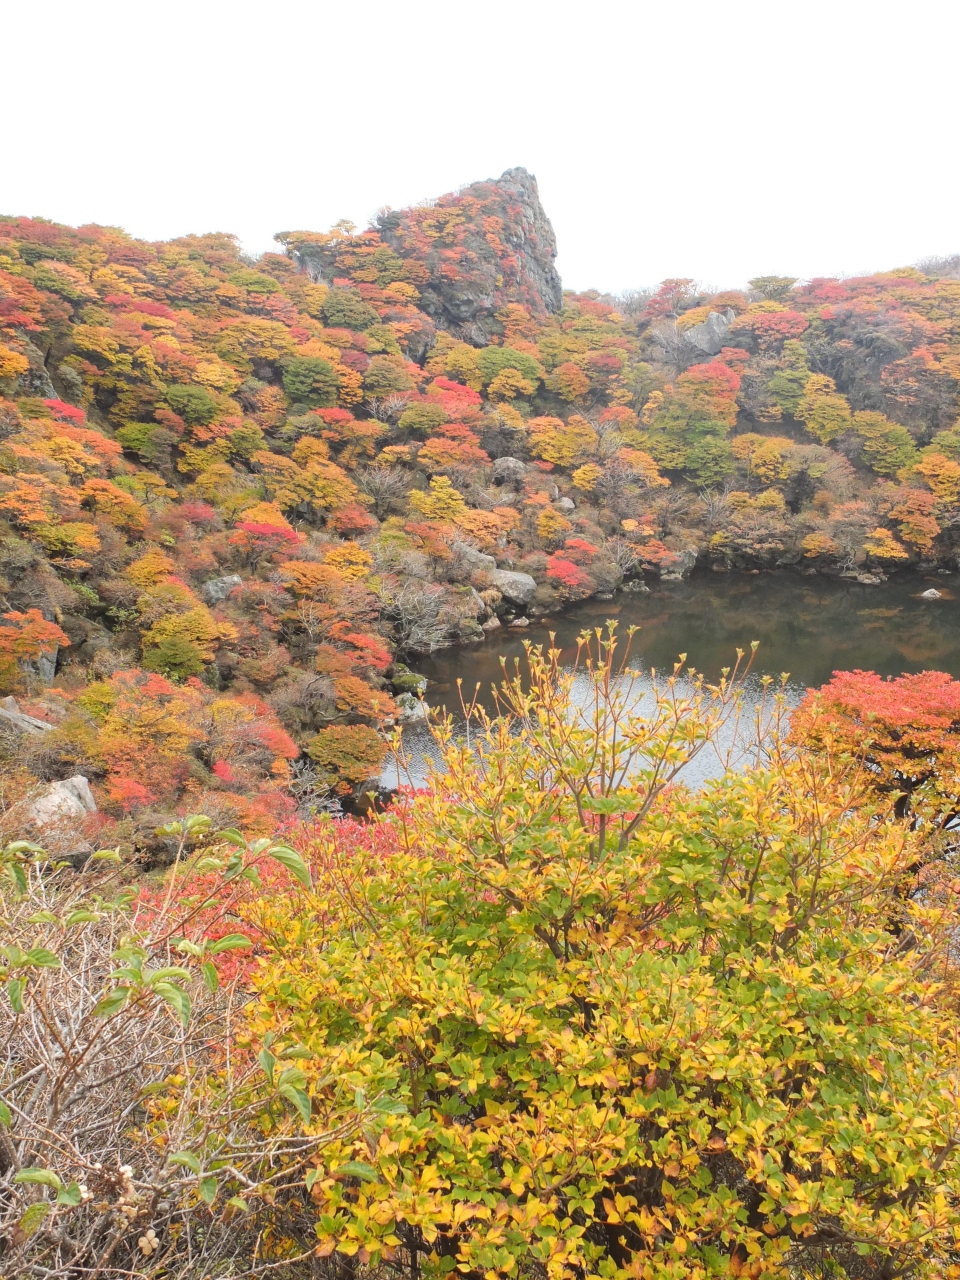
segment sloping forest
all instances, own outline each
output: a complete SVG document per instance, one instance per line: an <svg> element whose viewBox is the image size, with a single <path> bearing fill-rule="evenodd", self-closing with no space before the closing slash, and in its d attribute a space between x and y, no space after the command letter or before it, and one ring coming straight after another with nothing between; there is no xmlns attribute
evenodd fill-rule
<svg viewBox="0 0 960 1280"><path fill-rule="evenodd" d="M0 217L0 749L4 752L2 807L14 829L38 786L83 775L98 806L85 821L94 846L104 827L135 846L174 813L204 812L216 822L264 834L298 810L333 805L378 774L389 726L419 713L416 655L561 609L566 603L704 567L854 575L871 583L918 566L955 565L960 537L960 270L953 259L847 280L758 277L743 291L705 292L685 278L619 297L562 291L554 235L529 173L516 169L411 209L382 212L370 228L280 232L277 251L250 260L226 233L149 244L108 226L70 227L28 217Z"/></svg>

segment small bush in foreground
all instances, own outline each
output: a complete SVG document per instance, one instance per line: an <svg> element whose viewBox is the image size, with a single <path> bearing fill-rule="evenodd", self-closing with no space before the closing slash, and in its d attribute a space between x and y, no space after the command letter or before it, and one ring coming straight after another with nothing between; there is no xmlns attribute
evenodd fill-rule
<svg viewBox="0 0 960 1280"><path fill-rule="evenodd" d="M502 687L500 717L482 721L468 744L438 728L440 767L430 786L369 830L394 829L395 842L362 838L346 858L331 823L314 847L314 887L297 903L274 897L260 905L270 936L242 1033L280 1053L296 1046L307 1092L330 1127L359 1118L338 1096L392 1098L379 1130L351 1129L318 1154L312 1187L318 1254L416 1276L644 1277L940 1275L953 1260L960 1220L957 1024L949 943L958 921L951 896L916 889L917 836L904 821L877 814L866 774L855 765L775 748L753 766L690 791L682 768L715 743L723 719L736 711L737 689L675 674L652 692L598 635L578 676L562 673L558 654L529 650L530 692L516 678Z"/></svg>

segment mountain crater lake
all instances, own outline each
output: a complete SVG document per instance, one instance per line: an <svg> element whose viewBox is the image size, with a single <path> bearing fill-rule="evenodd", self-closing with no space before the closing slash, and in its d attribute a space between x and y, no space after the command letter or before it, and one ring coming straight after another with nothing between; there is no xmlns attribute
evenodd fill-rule
<svg viewBox="0 0 960 1280"><path fill-rule="evenodd" d="M459 680L467 703L479 684L479 703L493 711L492 688L503 679L502 659L511 673L518 658L523 666L524 642L549 646L552 632L564 666L574 666L578 635L614 619L622 642L631 626L639 628L631 645L632 666L667 676L682 653L685 668L692 667L712 681L735 662L738 647L748 655L752 641L760 642L746 682L745 706L760 700L762 676L787 677L785 696L795 706L808 688L821 685L838 670L872 670L884 676L938 669L960 678L960 574L904 575L878 586L850 580L782 573L739 574L695 573L685 581L651 582L649 594L625 591L608 600L591 599L547 619L532 621L529 626L497 628L483 643L437 651L410 664L430 681L423 698L430 708L447 710L461 723ZM420 720L403 728L406 776L399 776L395 762L388 762L380 779L384 786L423 782L432 741L428 726ZM718 767L703 762L691 773L691 781L709 777ZM939 599L921 598L931 587L941 594Z"/></svg>

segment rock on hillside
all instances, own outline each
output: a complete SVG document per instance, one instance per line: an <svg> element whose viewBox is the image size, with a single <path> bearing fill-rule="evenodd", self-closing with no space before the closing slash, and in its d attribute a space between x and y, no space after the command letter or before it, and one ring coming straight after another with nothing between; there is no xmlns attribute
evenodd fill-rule
<svg viewBox="0 0 960 1280"><path fill-rule="evenodd" d="M432 204L381 213L376 223L381 237L399 257L420 263L426 270L426 279L417 282L421 293L421 306L438 326L480 346L499 330L494 314L509 303L523 304L537 317L561 309L562 283L555 266L557 238L541 203L535 177L522 168L506 169L499 179L473 183L456 193L445 195Z"/></svg>

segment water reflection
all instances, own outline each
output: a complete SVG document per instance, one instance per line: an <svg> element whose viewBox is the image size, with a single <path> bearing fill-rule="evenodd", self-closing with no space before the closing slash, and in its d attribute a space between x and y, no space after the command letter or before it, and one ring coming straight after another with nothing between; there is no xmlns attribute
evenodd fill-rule
<svg viewBox="0 0 960 1280"><path fill-rule="evenodd" d="M889 676L935 668L960 677L960 578L956 576L902 577L880 587L790 574L726 575L703 573L686 582L658 584L649 595L622 594L610 601L590 601L566 614L520 630L500 630L479 646L441 651L414 664L430 681L425 700L434 707L446 706L458 719L458 679L468 700L478 684L482 703L492 710L491 688L502 679L501 658L510 668L523 656L523 640L547 644L552 630L566 666L574 663L579 633L615 617L622 636L630 625L641 628L632 646L638 667L669 672L680 653L710 680L735 660L735 650L760 641L753 667L754 675L790 673L786 696L794 704L808 687L825 683L836 670L861 668ZM425 725L412 725L405 730L404 739L415 782L422 780L430 740ZM704 754L690 770L701 779L719 771L722 765L714 752L712 762ZM932 586L943 594L940 600L924 601L919 594ZM396 770L389 766L382 777L385 785L396 785ZM748 689L747 703L761 690L758 679ZM728 750L736 736L731 728L722 746Z"/></svg>

